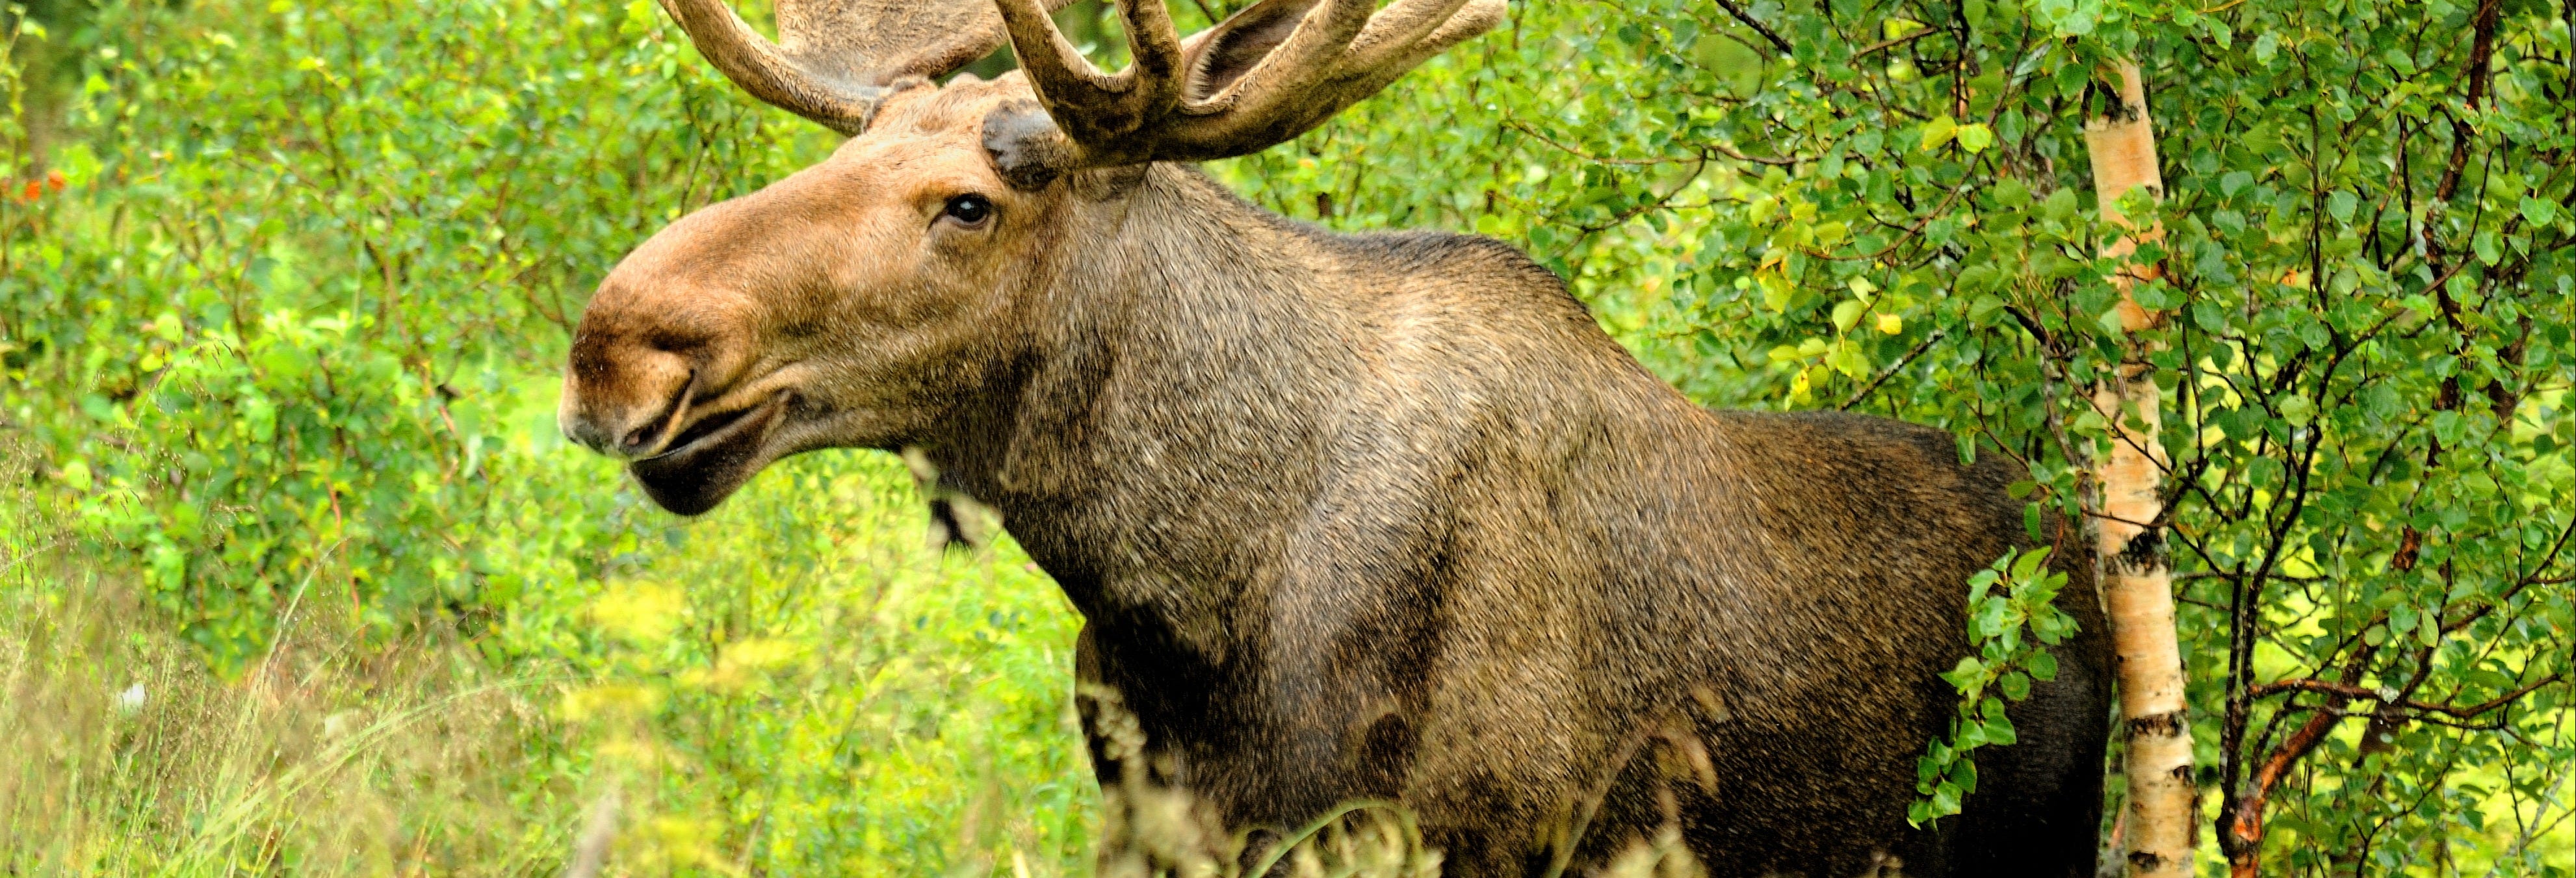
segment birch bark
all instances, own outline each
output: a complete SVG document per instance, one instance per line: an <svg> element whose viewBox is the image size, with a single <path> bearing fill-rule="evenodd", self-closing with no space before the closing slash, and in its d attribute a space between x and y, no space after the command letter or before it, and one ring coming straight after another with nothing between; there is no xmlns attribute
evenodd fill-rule
<svg viewBox="0 0 2576 878"><path fill-rule="evenodd" d="M2160 400L2146 344L2132 337L2122 364L2093 388L2092 405L2113 426L2109 453L2095 462L2097 573L2114 642L2126 754L2125 857L2131 877L2191 875L2196 793L2183 672L2177 640L2169 563L2162 533L2159 489L2166 458L2159 441ZM2099 203L2106 220L2136 230L2115 203L2136 186L2160 200L2163 190L2139 67L2127 61L2118 64L2119 98L2105 114L2087 121L2084 130ZM2115 281L2123 293L2118 306L2122 328L2131 334L2155 326L2162 316L2137 306L2129 291L2136 281L2156 277L2152 265L2125 270ZM2150 227L2121 237L2103 250L2106 257L2128 256L2142 239L2154 240L2162 230Z"/></svg>

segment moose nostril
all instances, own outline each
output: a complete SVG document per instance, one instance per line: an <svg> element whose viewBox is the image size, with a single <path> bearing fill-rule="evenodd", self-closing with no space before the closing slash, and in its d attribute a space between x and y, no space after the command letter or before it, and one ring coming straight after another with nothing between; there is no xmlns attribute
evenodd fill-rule
<svg viewBox="0 0 2576 878"><path fill-rule="evenodd" d="M632 431L619 442L620 450L631 452L640 448L650 440L650 434L658 432L661 425L656 423L641 427Z"/></svg>
<svg viewBox="0 0 2576 878"><path fill-rule="evenodd" d="M696 373L691 369L679 392L669 399L660 410L618 439L617 452L623 455L632 456L649 451L677 429L694 399L697 390Z"/></svg>

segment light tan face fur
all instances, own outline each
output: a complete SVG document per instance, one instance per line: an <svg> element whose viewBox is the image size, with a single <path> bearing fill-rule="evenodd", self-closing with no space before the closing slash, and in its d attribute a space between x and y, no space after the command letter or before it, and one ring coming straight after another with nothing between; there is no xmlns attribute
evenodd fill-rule
<svg viewBox="0 0 2576 878"><path fill-rule="evenodd" d="M1002 182L979 139L981 120L996 101L1030 94L1016 74L993 82L962 81L945 88L917 87L891 96L867 132L844 143L829 159L756 192L693 212L656 234L609 272L588 305L572 348L558 420L568 438L626 460L657 503L685 515L705 511L773 459L819 447L893 447L911 440L983 379L988 365L1005 359L1031 273L1042 269L1048 220L1066 188L1060 183L1023 193ZM990 203L983 220L969 223L975 197Z"/></svg>

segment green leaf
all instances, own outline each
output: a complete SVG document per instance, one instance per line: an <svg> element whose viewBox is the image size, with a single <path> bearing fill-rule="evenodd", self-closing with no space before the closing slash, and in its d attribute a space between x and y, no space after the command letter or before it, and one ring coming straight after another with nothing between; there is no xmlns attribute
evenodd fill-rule
<svg viewBox="0 0 2576 878"><path fill-rule="evenodd" d="M1969 626L1972 641L1982 641L2001 636L2008 621L2010 602L2002 599L1990 599L1980 602L1970 617Z"/></svg>
<svg viewBox="0 0 2576 878"><path fill-rule="evenodd" d="M2041 547L2019 553L2013 560L2010 569L2011 577L2018 581L2026 581L2039 573L2044 567L2051 549L2046 547Z"/></svg>
<svg viewBox="0 0 2576 878"><path fill-rule="evenodd" d="M2029 188L2018 179L2007 177L1990 188L1997 205L2009 209L2018 209L2028 206L2031 202L2031 194Z"/></svg>
<svg viewBox="0 0 2576 878"><path fill-rule="evenodd" d="M59 470L61 482L78 492L87 492L93 487L93 473L87 462L79 459L73 459L62 464Z"/></svg>
<svg viewBox="0 0 2576 878"><path fill-rule="evenodd" d="M2006 304L2000 299L1991 295L1980 295L1970 304L1968 315L1970 322L1981 325L1986 323Z"/></svg>
<svg viewBox="0 0 2576 878"><path fill-rule="evenodd" d="M2180 290L2166 283L2160 281L2136 284L2132 289L2132 298L2142 308L2152 311L2165 311L2175 309L2183 303Z"/></svg>
<svg viewBox="0 0 2576 878"><path fill-rule="evenodd" d="M1968 601L1971 607L1981 603L1989 590L1999 579L1998 574L1992 570L1980 570L1971 576L1968 582Z"/></svg>
<svg viewBox="0 0 2576 878"><path fill-rule="evenodd" d="M1846 340L1836 344L1825 360L1828 365L1849 378L1858 379L1866 378L1871 373L1871 362L1858 344Z"/></svg>
<svg viewBox="0 0 2576 878"><path fill-rule="evenodd" d="M2043 216L2053 221L2064 222L2071 219L2078 207L2078 196L2072 188L2060 188L2040 203Z"/></svg>
<svg viewBox="0 0 2576 878"><path fill-rule="evenodd" d="M1985 674L1984 664L1975 656L1966 656L1951 670L1940 675L1955 687L1963 690L1982 681Z"/></svg>
<svg viewBox="0 0 2576 878"><path fill-rule="evenodd" d="M2522 216L2535 228L2547 227L2554 222L2558 207L2554 202L2527 196L2521 199L2519 206Z"/></svg>
<svg viewBox="0 0 2576 878"><path fill-rule="evenodd" d="M1844 300L1835 306L1831 314L1831 322L1838 331L1848 331L1856 324L1860 316L1868 307L1866 303L1856 300Z"/></svg>
<svg viewBox="0 0 2576 878"><path fill-rule="evenodd" d="M2295 426L2306 426L2314 416L2314 405L2304 396L2290 396L2279 401L2277 407L2283 420Z"/></svg>
<svg viewBox="0 0 2576 878"><path fill-rule="evenodd" d="M2045 649L2035 651L2026 659L2025 664L2030 676L2041 682L2054 681L2058 666L2053 654Z"/></svg>
<svg viewBox="0 0 2576 878"><path fill-rule="evenodd" d="M1938 148L1952 140L1958 129L1955 119L1945 114L1934 119L1922 127L1920 139L1920 150L1928 152Z"/></svg>
<svg viewBox="0 0 2576 878"><path fill-rule="evenodd" d="M2435 437L2446 445L2457 446L2464 440L2469 424L2468 420L2455 411L2442 411L2434 414L2430 422Z"/></svg>
<svg viewBox="0 0 2576 878"><path fill-rule="evenodd" d="M1964 723L1954 739L1955 748L1963 753L1986 745L1989 741L1987 728L1983 723L1975 722Z"/></svg>
<svg viewBox="0 0 2576 878"><path fill-rule="evenodd" d="M2384 421L2396 418L2406 410L2405 400L2400 395L2395 388L2384 382L2372 386L2361 394L2361 399L2365 412L2374 418Z"/></svg>
<svg viewBox="0 0 2576 878"><path fill-rule="evenodd" d="M1955 138L1959 145L1970 154L1979 154L1994 143L1994 133L1986 124L1978 123L1957 127L1954 133Z"/></svg>
<svg viewBox="0 0 2576 878"><path fill-rule="evenodd" d="M2205 332L2215 333L2227 331L2228 326L2226 313L2213 302L2202 301L2192 304L2191 312L2194 324Z"/></svg>

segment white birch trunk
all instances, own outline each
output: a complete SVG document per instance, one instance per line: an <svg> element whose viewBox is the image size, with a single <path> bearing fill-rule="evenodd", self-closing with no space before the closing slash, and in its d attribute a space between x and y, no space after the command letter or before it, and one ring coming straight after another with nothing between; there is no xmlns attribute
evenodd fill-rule
<svg viewBox="0 0 2576 878"><path fill-rule="evenodd" d="M2130 876L2190 876L2196 793L2183 671L2176 633L2170 571L2161 530L2147 527L2163 512L2158 496L2165 456L2159 444L2160 400L2146 346L2133 340L2115 378L2102 380L2093 391L2093 405L2112 426L2113 442L2107 458L2093 462L2099 505L2096 522L2097 577L2113 635L2127 758L2126 860ZM2142 186L2159 199L2163 191L2139 67L2125 60L2117 66L2121 82L2117 110L2084 125L2099 204L2107 220L2128 225L2114 203L2133 188ZM2160 318L2135 304L2128 291L2136 279L2154 277L2152 267L2138 267L2119 277L2121 324L2130 333L2153 326ZM2124 236L2105 249L2105 256L2122 256L2136 250L2136 238ZM2162 231L2151 227L2135 236L2153 240Z"/></svg>

